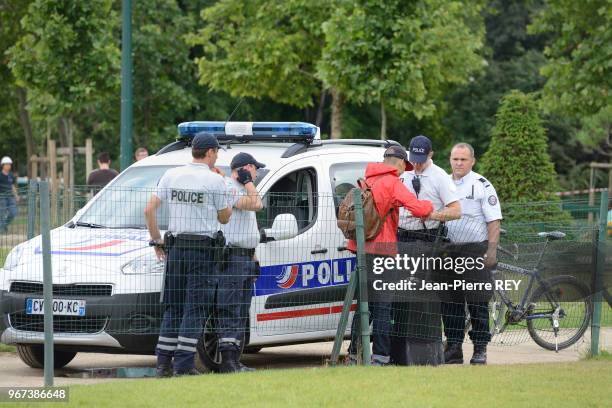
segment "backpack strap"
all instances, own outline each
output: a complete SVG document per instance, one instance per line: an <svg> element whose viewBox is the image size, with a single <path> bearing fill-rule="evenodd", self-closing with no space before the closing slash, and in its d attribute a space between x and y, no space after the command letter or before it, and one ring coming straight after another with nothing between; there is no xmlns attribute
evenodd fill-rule
<svg viewBox="0 0 612 408"><path fill-rule="evenodd" d="M357 181L358 186L363 190L366 188L368 188L371 190L374 185L376 181L380 180L383 176L384 175L380 175L375 178L374 183L370 184L368 184L367 180L360 177ZM387 213L382 217L382 223L386 222L387 217L393 212L393 207L391 207Z"/></svg>

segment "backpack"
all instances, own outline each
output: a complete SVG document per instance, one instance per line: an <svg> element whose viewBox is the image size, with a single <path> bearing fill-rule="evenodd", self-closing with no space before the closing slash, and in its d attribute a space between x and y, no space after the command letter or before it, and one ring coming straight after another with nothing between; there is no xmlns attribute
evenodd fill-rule
<svg viewBox="0 0 612 408"><path fill-rule="evenodd" d="M345 238L356 241L355 204L354 199L355 189L361 189L363 213L365 241L374 239L379 233L387 217L393 211L392 207L384 217L381 217L376 208L371 187L364 179L357 179L357 187L352 188L346 195L339 207L337 221L337 225L342 232Z"/></svg>

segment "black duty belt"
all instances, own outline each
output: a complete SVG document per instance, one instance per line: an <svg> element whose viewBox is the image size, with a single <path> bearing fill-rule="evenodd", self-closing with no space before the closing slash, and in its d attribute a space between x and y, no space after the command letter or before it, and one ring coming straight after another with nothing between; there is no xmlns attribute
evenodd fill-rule
<svg viewBox="0 0 612 408"><path fill-rule="evenodd" d="M174 236L174 240L195 242L212 243L214 240L210 237L205 235L195 234L182 233Z"/></svg>
<svg viewBox="0 0 612 408"><path fill-rule="evenodd" d="M230 255L239 256L244 256L253 257L255 253L255 249L253 248L243 248L232 246L227 246Z"/></svg>

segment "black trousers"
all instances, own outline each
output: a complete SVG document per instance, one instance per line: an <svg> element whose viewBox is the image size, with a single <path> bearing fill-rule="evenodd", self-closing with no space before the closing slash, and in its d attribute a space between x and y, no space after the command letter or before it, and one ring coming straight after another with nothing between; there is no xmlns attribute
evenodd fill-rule
<svg viewBox="0 0 612 408"><path fill-rule="evenodd" d="M468 334L473 343L479 345L485 345L490 342L491 338L489 323L488 303L492 295L492 291L470 291L456 290L444 297L442 304L442 317L445 335L449 344L463 343L466 324L466 306L470 316L471 329ZM488 244L484 242L455 244L449 246L451 254L455 259L462 258L475 258L482 257L487 250ZM467 282L484 283L490 281L490 271L485 268L480 269L475 268L466 268L460 273L451 270L447 275L447 280L463 279Z"/></svg>

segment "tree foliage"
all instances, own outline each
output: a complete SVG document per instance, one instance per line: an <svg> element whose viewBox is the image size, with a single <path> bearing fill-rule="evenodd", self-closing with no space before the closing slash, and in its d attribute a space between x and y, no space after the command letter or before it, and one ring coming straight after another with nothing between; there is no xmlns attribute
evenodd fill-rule
<svg viewBox="0 0 612 408"><path fill-rule="evenodd" d="M61 116L72 116L87 104L100 97L118 89L119 48L112 38L113 25L117 23L117 19L111 12L112 1L108 0L93 0L85 2L72 2L41 0L35 0L30 6L27 14L21 22L25 33L9 52L11 69L19 84L37 93L42 110L47 114Z"/></svg>
<svg viewBox="0 0 612 408"><path fill-rule="evenodd" d="M202 47L202 55L195 59L199 69L200 82L214 90L224 91L235 97L269 98L275 101L299 107L311 106L323 88L321 82L316 76L315 65L320 57L323 44L321 25L332 8L332 1L289 0L281 2L270 0L255 0L246 2L239 0L222 0L201 12L204 25L196 34L189 36L190 44Z"/></svg>
<svg viewBox="0 0 612 408"><path fill-rule="evenodd" d="M484 29L479 14L481 8L478 2L465 3L456 1L422 0L418 2L361 0L357 1L341 1L329 19L323 26L325 34L325 45L318 66L320 75L326 83L340 90L351 100L358 103L383 103L404 115L413 115L418 118L432 115L441 96L449 85L467 82L471 73L483 67L484 61L478 53L483 44Z"/></svg>
<svg viewBox="0 0 612 408"><path fill-rule="evenodd" d="M483 157L480 166L481 171L491 180L496 187L501 202L510 202L542 201L554 199L554 192L558 191L558 186L555 171L548 152L547 137L539 114L538 105L532 96L514 90L503 98L496 119L489 148Z"/></svg>
<svg viewBox="0 0 612 408"><path fill-rule="evenodd" d="M593 115L612 104L610 89L612 81L612 3L608 0L585 0L577 2L570 0L556 0L547 2L531 27L532 32L552 35L553 39L544 51L549 61L542 69L542 74L548 79L543 89L545 105L549 109L580 116Z"/></svg>

